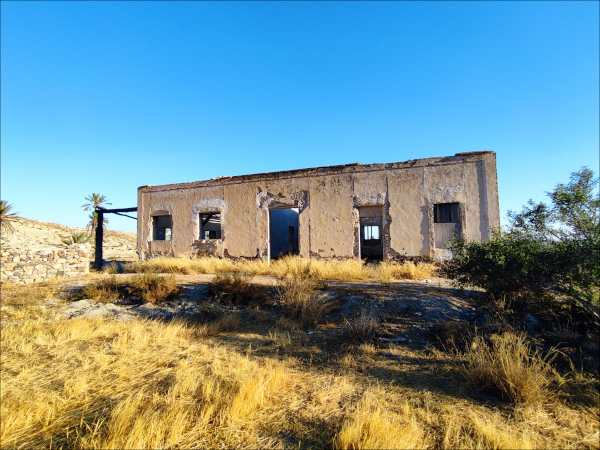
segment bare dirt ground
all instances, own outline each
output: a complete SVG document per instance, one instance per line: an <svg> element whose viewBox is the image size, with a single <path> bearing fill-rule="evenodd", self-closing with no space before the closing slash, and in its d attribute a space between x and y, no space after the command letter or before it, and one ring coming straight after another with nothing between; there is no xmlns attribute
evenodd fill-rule
<svg viewBox="0 0 600 450"><path fill-rule="evenodd" d="M15 248L38 250L43 249L65 248L63 241L75 233L90 232L84 228L70 227L63 225L20 218L16 218L13 224L14 233L3 233L2 249ZM103 251L104 259L137 259L137 238L135 233L107 230L104 234L104 242ZM92 248L92 244L86 244L88 248Z"/></svg>

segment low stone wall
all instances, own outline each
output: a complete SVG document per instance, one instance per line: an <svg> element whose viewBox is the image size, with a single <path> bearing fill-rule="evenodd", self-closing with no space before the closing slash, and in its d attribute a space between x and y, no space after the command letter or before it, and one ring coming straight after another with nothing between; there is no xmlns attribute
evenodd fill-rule
<svg viewBox="0 0 600 450"><path fill-rule="evenodd" d="M89 251L84 245L73 244L63 249L45 249L41 250L21 249L9 249L1 251L0 278L3 283L9 281L15 284L29 284L46 280L56 277L74 277L89 274Z"/></svg>

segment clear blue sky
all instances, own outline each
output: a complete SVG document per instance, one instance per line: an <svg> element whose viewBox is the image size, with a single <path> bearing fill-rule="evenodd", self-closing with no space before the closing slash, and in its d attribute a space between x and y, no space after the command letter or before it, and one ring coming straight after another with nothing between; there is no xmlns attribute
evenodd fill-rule
<svg viewBox="0 0 600 450"><path fill-rule="evenodd" d="M115 207L136 207L138 186L193 181L215 177L349 163L391 162L489 149L497 152L500 202L504 224L506 209L519 210L528 199L545 200L545 192L585 165L599 173L599 1L532 2L36 2L1 2L1 197L13 204L22 217L84 227L88 220L81 208L85 196L95 191L106 195ZM135 220L111 217L110 229L135 231Z"/></svg>

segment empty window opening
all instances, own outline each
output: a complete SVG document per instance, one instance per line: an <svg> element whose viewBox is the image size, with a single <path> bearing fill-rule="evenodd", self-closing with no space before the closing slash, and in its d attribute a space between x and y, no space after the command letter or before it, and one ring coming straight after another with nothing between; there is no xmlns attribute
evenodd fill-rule
<svg viewBox="0 0 600 450"><path fill-rule="evenodd" d="M363 231L364 235L364 239L365 241L376 240L380 239L379 234L379 227L378 225L374 226L370 225L372 226L364 226Z"/></svg>
<svg viewBox="0 0 600 450"><path fill-rule="evenodd" d="M201 239L222 239L221 228L221 213L199 213L200 230L199 235Z"/></svg>
<svg viewBox="0 0 600 450"><path fill-rule="evenodd" d="M434 204L434 223L459 223L458 203L446 203L444 204Z"/></svg>
<svg viewBox="0 0 600 450"><path fill-rule="evenodd" d="M283 208L281 209L271 209L269 212L269 229L270 257L273 259L286 255L298 254L298 228L299 208Z"/></svg>
<svg viewBox="0 0 600 450"><path fill-rule="evenodd" d="M153 239L157 241L171 241L172 224L171 215L164 215L162 216L153 216Z"/></svg>

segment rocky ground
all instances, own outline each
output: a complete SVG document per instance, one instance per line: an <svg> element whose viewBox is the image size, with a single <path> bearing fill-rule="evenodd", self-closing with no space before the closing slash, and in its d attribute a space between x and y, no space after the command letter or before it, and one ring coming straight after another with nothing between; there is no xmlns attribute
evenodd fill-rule
<svg viewBox="0 0 600 450"><path fill-rule="evenodd" d="M10 233L3 233L2 249L30 249L34 250L64 248L67 246L63 241L75 233L89 232L84 228L78 228L52 223L36 221L17 217L13 223L14 231ZM104 235L104 241L103 252L105 260L116 259L137 259L137 238L135 233L108 230ZM87 247L92 248L92 244L88 243Z"/></svg>
<svg viewBox="0 0 600 450"><path fill-rule="evenodd" d="M434 340L440 324L474 322L482 317L482 311L476 311L475 292L455 288L447 279L434 278L428 280L387 283L359 282L328 282L319 295L330 301L333 307L315 326L296 331L328 351L334 352L348 339L345 335L348 323L354 323L362 317L375 319L380 326L378 339L381 346L399 346L416 350L428 348ZM58 318L65 319L102 316L116 320L128 320L136 318L169 321L176 319L196 322L206 320L207 302L214 304L215 300L210 291L210 283L214 275L175 275L176 280L184 288L182 294L174 300L161 305L145 304L128 299L113 303L96 303L89 299L67 300L70 294L79 291L89 280L70 281L65 283L63 293L57 298L48 300L47 307L59 310ZM270 323L274 324L281 315L281 307L276 300L275 278L259 276L253 280L272 301L263 302L260 308L264 324ZM250 313L251 307L220 304L220 314L240 314L244 317ZM117 279L124 281L134 274L116 274ZM263 330L266 334L268 326Z"/></svg>

